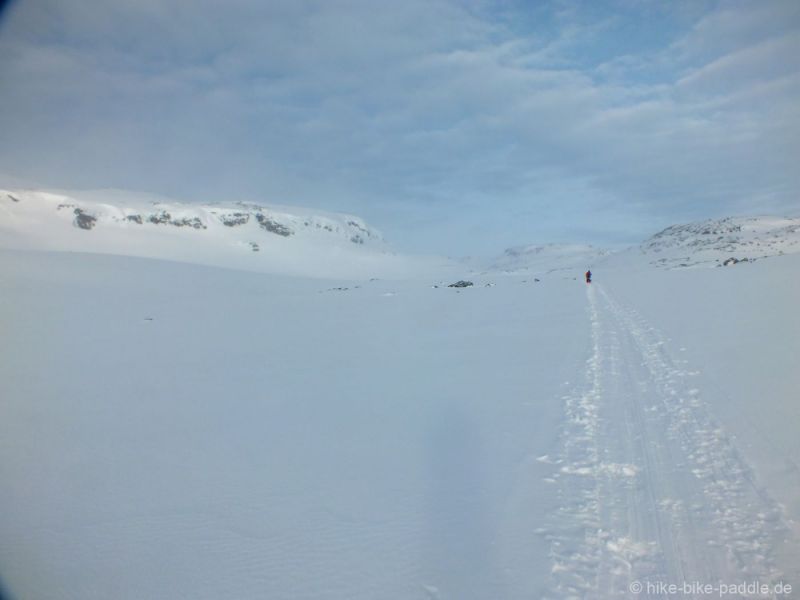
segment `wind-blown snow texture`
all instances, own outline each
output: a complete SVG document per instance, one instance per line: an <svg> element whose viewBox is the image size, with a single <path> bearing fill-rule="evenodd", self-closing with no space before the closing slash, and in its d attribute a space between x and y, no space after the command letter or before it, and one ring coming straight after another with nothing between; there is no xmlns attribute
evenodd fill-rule
<svg viewBox="0 0 800 600"><path fill-rule="evenodd" d="M657 269L641 248L613 256L593 249L552 247L507 253L493 269L470 273L436 266L403 280L335 280L249 272L123 256L19 250L0 250L0 313L4 322L0 387L0 578L11 598L545 598L630 596L635 582L800 583L797 521L800 517L800 409L797 404L800 321L794 316L800 291L796 253L711 269ZM705 249L696 266L721 265L732 248ZM470 288L447 288L458 277L474 282ZM589 287L580 278L587 266L596 276ZM793 247L789 230L780 249Z"/></svg>

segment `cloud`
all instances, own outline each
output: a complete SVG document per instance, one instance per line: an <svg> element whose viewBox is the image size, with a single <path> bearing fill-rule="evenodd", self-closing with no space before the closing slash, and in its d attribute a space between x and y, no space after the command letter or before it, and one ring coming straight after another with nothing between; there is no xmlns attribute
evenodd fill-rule
<svg viewBox="0 0 800 600"><path fill-rule="evenodd" d="M800 151L798 110L800 17L795 2L700 4L629 2L566 4L458 2L277 2L187 0L126 2L17 0L0 28L1 162L6 173L62 187L123 187L194 199L245 198L358 212L386 231L400 246L465 253L544 239L571 241L591 230L597 240L633 240L671 221L736 212L797 211L799 179L793 164Z"/></svg>

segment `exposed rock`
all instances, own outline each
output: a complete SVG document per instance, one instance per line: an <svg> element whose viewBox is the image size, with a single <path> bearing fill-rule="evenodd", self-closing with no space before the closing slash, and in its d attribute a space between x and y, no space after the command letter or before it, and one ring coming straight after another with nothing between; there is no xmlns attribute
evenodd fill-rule
<svg viewBox="0 0 800 600"><path fill-rule="evenodd" d="M259 245L255 242L250 242L251 250L254 252L259 252L260 250L260 249Z"/></svg>
<svg viewBox="0 0 800 600"><path fill-rule="evenodd" d="M10 194L7 194L8 198L12 200L12 201L17 203L21 201L20 200L14 196Z"/></svg>
<svg viewBox="0 0 800 600"><path fill-rule="evenodd" d="M195 217L190 219L188 218L181 219L180 221L173 221L173 225L180 227L185 226L189 226L195 229L207 229L207 226L201 221L199 217Z"/></svg>
<svg viewBox="0 0 800 600"><path fill-rule="evenodd" d="M250 219L250 213L245 213L238 212L222 215L220 218L221 221L225 226L232 227L244 225L248 223Z"/></svg>
<svg viewBox="0 0 800 600"><path fill-rule="evenodd" d="M198 217L177 219L173 219L170 213L166 211L160 211L162 212L151 214L147 220L153 224L161 224L170 225L178 227L191 227L195 229L206 229L207 227Z"/></svg>
<svg viewBox="0 0 800 600"><path fill-rule="evenodd" d="M474 285L473 282L464 280L459 280L459 281L448 285L448 287L455 288L463 288L470 287Z"/></svg>
<svg viewBox="0 0 800 600"><path fill-rule="evenodd" d="M156 213L152 214L148 217L148 222L155 224L169 224L171 221L171 214L165 211L161 211L160 213Z"/></svg>
<svg viewBox="0 0 800 600"><path fill-rule="evenodd" d="M75 208L74 211L75 216L74 223L77 227L86 230L91 230L95 226L97 219L96 217L85 212L79 208Z"/></svg>
<svg viewBox="0 0 800 600"><path fill-rule="evenodd" d="M133 214L135 215L127 215L126 218L127 221L135 223L140 225L144 223L143 222L142 216L138 214Z"/></svg>
<svg viewBox="0 0 800 600"><path fill-rule="evenodd" d="M354 237L363 241L355 242L356 243L364 243L362 235L370 239L373 235L371 231L363 226L359 223L352 220L347 221L347 225L359 231L361 233L354 235L351 239L352 242Z"/></svg>
<svg viewBox="0 0 800 600"><path fill-rule="evenodd" d="M256 218L260 226L267 231L286 237L290 236L294 233L291 229L284 225L261 213L257 213Z"/></svg>
<svg viewBox="0 0 800 600"><path fill-rule="evenodd" d="M364 239L359 235L355 235L350 238L350 242L357 244L364 244Z"/></svg>

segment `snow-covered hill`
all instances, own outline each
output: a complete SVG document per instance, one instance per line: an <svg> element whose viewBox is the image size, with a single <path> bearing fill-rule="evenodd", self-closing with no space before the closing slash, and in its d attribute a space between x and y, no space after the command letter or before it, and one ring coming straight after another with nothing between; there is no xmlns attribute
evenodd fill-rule
<svg viewBox="0 0 800 600"><path fill-rule="evenodd" d="M391 252L381 233L356 216L300 208L243 203L187 204L144 194L113 190L74 192L0 189L0 247L9 249L66 251L135 256L288 275L352 279L417 277L421 275L459 276L457 264L443 259L402 256ZM800 218L758 217L730 217L668 227L629 251L620 253L582 244L541 244L511 247L492 261L464 260L459 268L476 274L541 276L565 274L572 277L588 269L632 262L666 268L724 266L778 255L800 252Z"/></svg>
<svg viewBox="0 0 800 600"><path fill-rule="evenodd" d="M773 256L800 252L800 218L756 217L732 217L671 226L656 234L641 244L640 250L648 256L652 265L666 268L729 265L744 261L751 261Z"/></svg>
<svg viewBox="0 0 800 600"><path fill-rule="evenodd" d="M497 271L508 274L548 274L559 271L575 272L579 273L593 265L597 261L609 255L609 251L588 245L570 244L546 244L538 245L517 246L507 249L502 256L494 260L488 268L492 271Z"/></svg>
<svg viewBox="0 0 800 600"><path fill-rule="evenodd" d="M752 216L704 220L687 224L673 225L652 236L636 247L616 252L588 245L572 244L554 244L519 246L507 249L504 254L489 264L488 271L514 275L519 274L546 275L564 273L577 277L586 269L605 268L623 266L672 268L728 266L786 254L800 253L800 218L765 216Z"/></svg>
<svg viewBox="0 0 800 600"><path fill-rule="evenodd" d="M258 271L319 277L345 277L352 278L405 276L414 273L424 261L411 259L391 253L381 234L358 217L291 207L277 207L246 203L186 204L123 192L58 193L42 191L0 190L0 246L14 249L57 250L138 256Z"/></svg>

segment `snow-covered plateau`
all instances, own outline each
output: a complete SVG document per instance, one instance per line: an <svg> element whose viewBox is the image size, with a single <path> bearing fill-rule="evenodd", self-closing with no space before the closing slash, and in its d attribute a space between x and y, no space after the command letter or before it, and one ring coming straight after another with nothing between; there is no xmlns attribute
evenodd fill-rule
<svg viewBox="0 0 800 600"><path fill-rule="evenodd" d="M4 246L20 249L70 251L137 256L271 273L318 277L368 279L379 274L383 277L404 278L435 262L398 255L390 251L379 232L356 216L321 212L297 207L269 206L240 202L209 204L187 204L157 197L120 191L55 192L32 190L0 190L0 237Z"/></svg>
<svg viewBox="0 0 800 600"><path fill-rule="evenodd" d="M800 219L740 218L671 227L635 248L614 254L586 246L518 247L472 271L458 262L393 254L377 232L355 217L246 205L202 206L38 192L0 191L0 314L3 326L0 370L0 594L10 599L349 598L485 599L663 597L661 584L734 585L760 583L775 597L792 597L800 587L800 318ZM581 274L590 266L595 282L585 284ZM472 286L447 287L461 278Z"/></svg>

